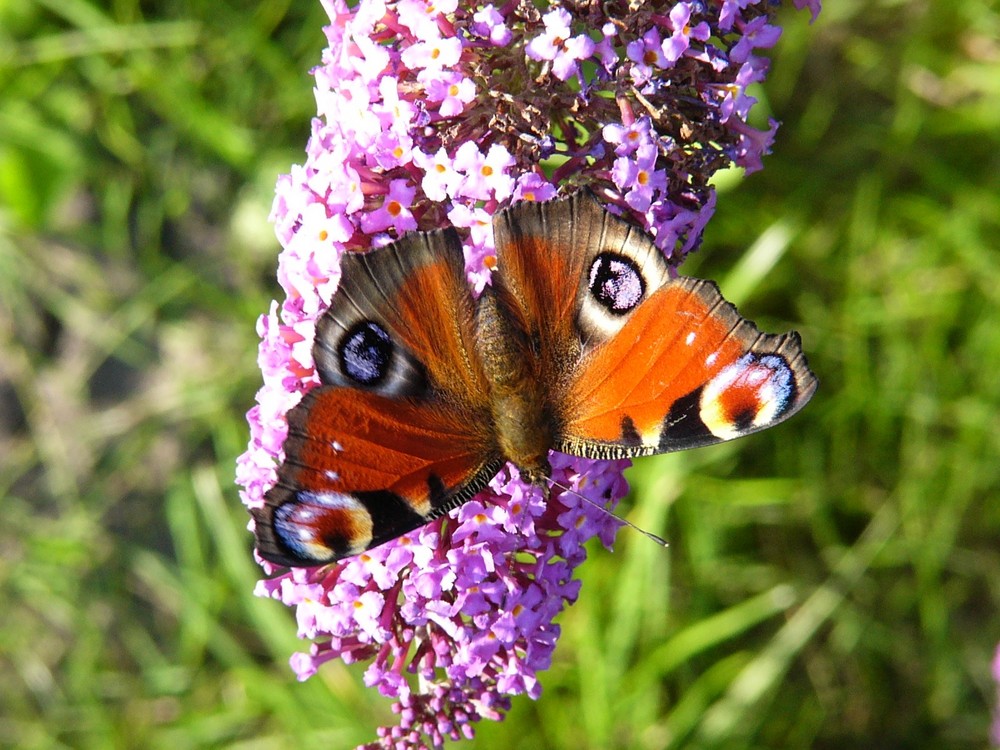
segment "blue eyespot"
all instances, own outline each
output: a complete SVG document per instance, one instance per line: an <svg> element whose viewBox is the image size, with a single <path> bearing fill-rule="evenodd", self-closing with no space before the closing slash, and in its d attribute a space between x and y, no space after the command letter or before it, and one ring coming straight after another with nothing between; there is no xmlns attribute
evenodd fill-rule
<svg viewBox="0 0 1000 750"><path fill-rule="evenodd" d="M355 325L342 339L339 351L341 368L345 375L359 384L367 386L373 386L378 384L387 376L394 352L394 345L388 333L378 324L366 320Z"/></svg>
<svg viewBox="0 0 1000 750"><path fill-rule="evenodd" d="M590 292L598 303L612 314L622 315L631 311L642 301L645 291L645 282L638 266L632 259L616 253L604 252L597 256L592 263L588 280Z"/></svg>

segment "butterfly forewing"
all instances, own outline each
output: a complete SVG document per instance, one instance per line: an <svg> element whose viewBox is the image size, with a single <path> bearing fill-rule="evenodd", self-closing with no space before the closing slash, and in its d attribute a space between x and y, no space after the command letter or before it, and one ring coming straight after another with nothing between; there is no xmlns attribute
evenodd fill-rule
<svg viewBox="0 0 1000 750"><path fill-rule="evenodd" d="M714 283L684 277L668 283L640 304L617 335L586 351L563 399L564 432L559 448L572 454L605 457L646 455L693 448L746 435L783 421L801 408L813 394L817 383L803 356L797 334L765 335L723 299Z"/></svg>
<svg viewBox="0 0 1000 750"><path fill-rule="evenodd" d="M313 389L289 415L289 434L285 444L286 459L280 470L277 484L267 494L265 507L255 513L259 549L263 557L279 564L316 565L350 555L400 536L438 516L483 488L499 469L502 463L480 427L446 404L391 398L334 387Z"/></svg>

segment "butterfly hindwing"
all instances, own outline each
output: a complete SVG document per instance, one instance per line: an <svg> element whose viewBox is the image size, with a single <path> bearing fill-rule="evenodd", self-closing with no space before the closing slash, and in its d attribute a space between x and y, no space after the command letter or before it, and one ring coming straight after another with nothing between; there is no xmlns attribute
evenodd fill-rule
<svg viewBox="0 0 1000 750"><path fill-rule="evenodd" d="M318 324L313 353L322 384L311 391L288 414L289 431L276 485L265 495L265 506L255 512L257 547L264 558L283 565L317 565L360 552L406 533L447 511L481 489L496 474L502 463L489 428L489 413L481 368L473 351L473 305L464 277L464 259L459 241L452 231L410 235L394 245L343 258L341 286Z"/></svg>
<svg viewBox="0 0 1000 750"><path fill-rule="evenodd" d="M392 244L364 253L345 254L341 262L341 284L317 326L314 350L316 369L324 383L347 386L395 396L422 395L434 390L438 398L484 404L488 395L481 365L475 354L475 306L464 274L464 256L458 235L451 229L426 233L412 233ZM374 367L386 356L389 361L385 368ZM387 347L381 342L389 342L390 356L381 351Z"/></svg>
<svg viewBox="0 0 1000 750"><path fill-rule="evenodd" d="M497 215L494 224L498 269L493 282L500 298L523 329L536 338L544 376L553 389L553 399L558 400L558 386L572 376L581 354L612 335L626 321L629 300L644 298L669 280L669 268L660 252L640 229L605 210L588 191L580 191L566 198L545 202L522 202Z"/></svg>

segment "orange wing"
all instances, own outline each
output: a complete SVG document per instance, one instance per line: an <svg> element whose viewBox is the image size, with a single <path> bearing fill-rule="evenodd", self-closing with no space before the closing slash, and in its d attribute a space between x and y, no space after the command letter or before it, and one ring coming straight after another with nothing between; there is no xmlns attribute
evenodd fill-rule
<svg viewBox="0 0 1000 750"><path fill-rule="evenodd" d="M778 423L793 415L810 399L818 384L802 353L798 334L765 335L723 299L714 283L685 277L667 283L638 306L625 325L614 336L585 354L563 399L564 430L558 449L568 453L594 457L621 457L653 454L693 448L750 434Z"/></svg>
<svg viewBox="0 0 1000 750"><path fill-rule="evenodd" d="M289 566L317 565L355 554L403 534L446 512L483 488L502 465L492 432L487 387L474 347L474 306L464 276L464 255L454 231L410 235L396 243L367 253L343 257L341 285L317 326L313 355L323 385L310 391L288 415L289 432L276 485L265 495L265 506L254 512L258 552L267 560Z"/></svg>
<svg viewBox="0 0 1000 750"><path fill-rule="evenodd" d="M583 351L606 338L622 321L595 302L590 292L593 272L605 259L623 256L634 266L635 278L648 294L669 280L670 271L661 253L640 229L606 211L588 191L580 191L568 197L547 202L521 202L498 214L493 221L499 273L494 274L493 285L500 301L516 325L537 343L540 376L553 390L553 399L559 399L558 388L576 365Z"/></svg>
<svg viewBox="0 0 1000 750"><path fill-rule="evenodd" d="M629 457L691 448L755 432L791 416L810 399L817 381L808 368L796 333L766 336L738 314L711 282L673 278L661 253L646 233L606 211L589 193L583 192L547 203L520 203L499 215L494 223L499 275L493 280L500 301L536 344L550 403L558 425L556 450L589 457Z"/></svg>
<svg viewBox="0 0 1000 750"><path fill-rule="evenodd" d="M490 436L474 431L482 422L439 402L394 399L344 388L325 386L311 390L289 414L289 434L285 444L286 459L280 470L277 484L267 493L265 507L255 512L258 551L264 558L282 565L317 565L364 551L412 530L447 512L486 486L503 464L491 447Z"/></svg>

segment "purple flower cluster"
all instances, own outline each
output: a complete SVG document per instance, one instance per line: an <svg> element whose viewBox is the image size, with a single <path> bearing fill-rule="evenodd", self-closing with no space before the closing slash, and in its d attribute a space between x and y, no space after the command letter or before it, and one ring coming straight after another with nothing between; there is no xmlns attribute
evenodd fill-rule
<svg viewBox="0 0 1000 750"><path fill-rule="evenodd" d="M322 63L314 70L317 107L305 163L279 179L272 216L282 248L277 277L287 297L258 322L263 386L248 416L252 439L236 470L245 504L257 508L274 479L287 429L285 414L317 380L311 353L315 324L338 286L341 254L380 246L410 231L455 226L463 237L470 288L478 295L496 265L490 217L512 201L549 199L559 191L587 185L609 206L646 227L674 266L697 247L716 200L709 180L717 170L734 165L758 170L777 126L760 131L746 124L754 100L745 90L765 77L768 62L754 52L774 45L781 31L772 24L773 0L552 2L542 10L527 0L491 4L436 0L361 0L353 10L342 0L322 0L331 20ZM513 694L539 695L537 673L548 665L559 630L552 620L579 592L574 570L586 556L582 543L596 536L609 547L618 525L610 516L554 486L546 499L509 468L485 491L441 521L341 564L292 571L262 582L258 591L297 608L300 635L313 641L310 653L293 656L292 666L303 680L329 659L369 662L365 681L396 700L400 724L380 731L379 747L422 748L470 734L477 719L502 717ZM621 474L626 462L589 461L552 455L553 480L601 504L614 505L627 489ZM819 12L819 0L792 0L796 6Z"/></svg>
<svg viewBox="0 0 1000 750"><path fill-rule="evenodd" d="M339 564L317 569L302 569L258 583L258 595L275 597L296 608L300 636L315 640L309 653L295 654L291 663L301 680L311 676L323 662L336 658L349 662L370 660L364 682L397 701L400 725L379 730L382 742L371 747L424 747L425 737L434 748L446 739L472 735L470 722L484 718L499 719L509 707L509 696L525 693L536 699L541 692L536 673L548 668L560 630L553 618L577 597L580 585L572 574L587 556L583 543L596 536L609 547L620 523L612 516L597 512L569 491L553 490L547 500L538 488L524 483L513 469L501 472L487 491L458 508L444 523L435 523ZM604 500L619 498L628 490L621 473L626 461L586 461L553 454L553 479L565 488ZM416 674L418 689L407 677Z"/></svg>

